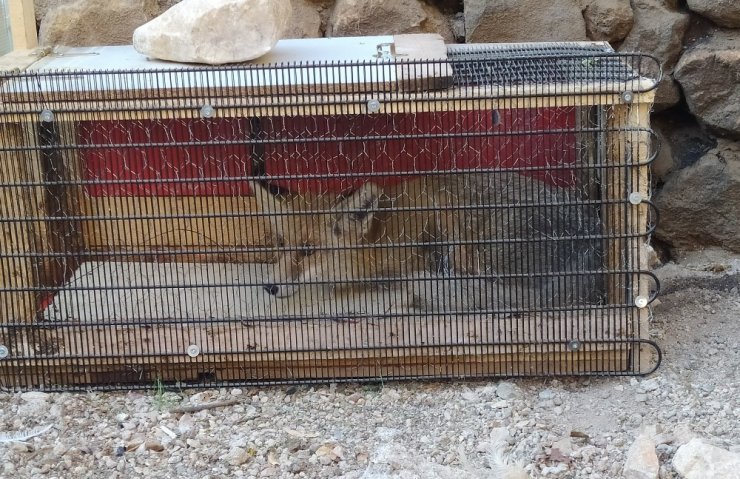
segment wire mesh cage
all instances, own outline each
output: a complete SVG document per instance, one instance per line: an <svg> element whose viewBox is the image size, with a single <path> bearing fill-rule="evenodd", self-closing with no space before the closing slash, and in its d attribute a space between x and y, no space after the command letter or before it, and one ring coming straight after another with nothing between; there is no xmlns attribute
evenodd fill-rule
<svg viewBox="0 0 740 479"><path fill-rule="evenodd" d="M108 70L106 62L129 54L123 46L49 57L38 67L0 77L0 384L5 388L63 389L145 387L160 381L195 386L379 379L648 373L657 367L661 353L648 336L649 305L658 289L646 266L644 246L656 220L650 199L648 169L654 155L648 117L656 80L646 77L658 64L649 56L613 53L606 44L449 45L435 59L398 59L402 38L389 55L386 42L371 40L373 60L294 61L213 68L133 64ZM280 43L304 51L309 40Z"/></svg>

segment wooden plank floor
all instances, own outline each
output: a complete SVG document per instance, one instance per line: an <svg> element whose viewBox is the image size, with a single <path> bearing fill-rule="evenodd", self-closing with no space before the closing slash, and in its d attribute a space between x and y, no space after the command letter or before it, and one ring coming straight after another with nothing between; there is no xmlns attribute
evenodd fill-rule
<svg viewBox="0 0 740 479"><path fill-rule="evenodd" d="M172 381L276 381L374 378L507 376L594 373L616 373L628 371L634 345L615 314L578 316L574 315L499 317L481 315L390 317L350 321L327 320L233 321L222 323L183 323L128 325L86 325L34 328L32 332L0 330L0 342L10 346L11 356L0 364L0 380L6 388L55 384L146 383L158 379ZM579 349L571 350L571 339L581 341ZM198 354L189 356L192 346L197 346Z"/></svg>

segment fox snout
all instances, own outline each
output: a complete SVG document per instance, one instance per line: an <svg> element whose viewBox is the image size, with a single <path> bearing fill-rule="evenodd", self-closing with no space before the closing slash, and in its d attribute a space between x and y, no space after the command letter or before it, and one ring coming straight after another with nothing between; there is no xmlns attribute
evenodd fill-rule
<svg viewBox="0 0 740 479"><path fill-rule="evenodd" d="M291 285L286 285L274 284L268 283L263 285L263 289L269 294L276 297L281 298L292 296L295 292L295 286Z"/></svg>
<svg viewBox="0 0 740 479"><path fill-rule="evenodd" d="M264 290L269 294L275 296L277 296L280 290L280 289L277 285L271 284L267 284L263 286Z"/></svg>

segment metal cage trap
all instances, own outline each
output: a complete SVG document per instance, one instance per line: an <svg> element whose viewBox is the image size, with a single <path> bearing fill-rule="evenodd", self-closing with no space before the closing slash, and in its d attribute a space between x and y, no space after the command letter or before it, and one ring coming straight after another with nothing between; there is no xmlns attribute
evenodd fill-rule
<svg viewBox="0 0 740 479"><path fill-rule="evenodd" d="M266 57L246 65L204 68L147 61L127 47L69 49L43 58L22 71L3 74L0 81L0 383L3 388L79 389L147 387L158 381L194 386L322 381L548 375L641 375L657 368L661 353L648 336L649 307L658 285L646 267L645 245L656 218L650 199L649 164L655 156L648 122L658 62L641 54L616 54L604 43L447 45L433 35L283 41Z"/></svg>

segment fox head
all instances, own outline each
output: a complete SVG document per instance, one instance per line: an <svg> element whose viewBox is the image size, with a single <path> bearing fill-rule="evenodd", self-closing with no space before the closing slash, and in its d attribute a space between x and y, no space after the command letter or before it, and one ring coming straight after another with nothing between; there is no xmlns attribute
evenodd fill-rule
<svg viewBox="0 0 740 479"><path fill-rule="evenodd" d="M372 244L371 234L383 189L372 183L367 183L348 196L338 197L311 194L283 196L275 195L259 184L250 182L260 212L268 215L272 231L273 245L278 249L276 264L263 289L271 295L283 298L291 296L303 285L311 283L336 287L352 287L356 280L369 276L366 268L373 262L366 257L373 252L361 246Z"/></svg>

